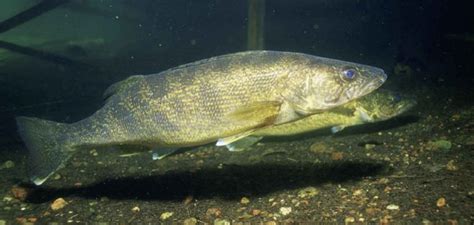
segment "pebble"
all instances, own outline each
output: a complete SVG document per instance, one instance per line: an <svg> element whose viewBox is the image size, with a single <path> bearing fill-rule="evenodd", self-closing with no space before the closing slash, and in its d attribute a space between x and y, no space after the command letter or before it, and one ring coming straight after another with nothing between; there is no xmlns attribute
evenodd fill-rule
<svg viewBox="0 0 474 225"><path fill-rule="evenodd" d="M222 219L215 219L213 224L216 225L231 225L231 224L228 220Z"/></svg>
<svg viewBox="0 0 474 225"><path fill-rule="evenodd" d="M448 219L447 221L449 225L458 225L459 223L457 220L453 219Z"/></svg>
<svg viewBox="0 0 474 225"><path fill-rule="evenodd" d="M9 169L15 167L15 163L13 161L9 160L5 162L0 166L0 169Z"/></svg>
<svg viewBox="0 0 474 225"><path fill-rule="evenodd" d="M452 145L452 143L450 141L446 140L438 140L436 141L432 141L428 143L428 145L431 149L436 150L440 150L447 151L451 149Z"/></svg>
<svg viewBox="0 0 474 225"><path fill-rule="evenodd" d="M263 224L267 225L275 225L279 224L275 221L268 221Z"/></svg>
<svg viewBox="0 0 474 225"><path fill-rule="evenodd" d="M56 173L53 177L54 180L60 180L62 178L60 174Z"/></svg>
<svg viewBox="0 0 474 225"><path fill-rule="evenodd" d="M209 208L208 210L207 208L206 215L206 216L210 217L212 216L216 217L220 217L222 214L221 209L219 208Z"/></svg>
<svg viewBox="0 0 474 225"><path fill-rule="evenodd" d="M282 215L284 216L288 215L292 212L292 208L290 207L281 207L279 210Z"/></svg>
<svg viewBox="0 0 474 225"><path fill-rule="evenodd" d="M437 207L441 208L445 206L446 204L446 199L443 197L442 197L438 199L436 203Z"/></svg>
<svg viewBox="0 0 474 225"><path fill-rule="evenodd" d="M455 164L455 161L453 160L451 160L447 163L446 168L448 171L456 171L460 168Z"/></svg>
<svg viewBox="0 0 474 225"><path fill-rule="evenodd" d="M192 203L193 199L193 196L192 195L188 195L188 197L187 195L183 202L185 206L186 205L190 205L188 204Z"/></svg>
<svg viewBox="0 0 474 225"><path fill-rule="evenodd" d="M257 216L261 214L261 210L257 209L253 209L251 212L251 213L253 216Z"/></svg>
<svg viewBox="0 0 474 225"><path fill-rule="evenodd" d="M364 146L366 150L371 150L375 148L377 146L374 144L365 144L365 146Z"/></svg>
<svg viewBox="0 0 474 225"><path fill-rule="evenodd" d="M346 217L344 221L346 225L347 224L354 223L355 222L355 218L353 217Z"/></svg>
<svg viewBox="0 0 474 225"><path fill-rule="evenodd" d="M250 203L250 200L246 197L242 197L240 201L240 203L245 205L246 204Z"/></svg>
<svg viewBox="0 0 474 225"><path fill-rule="evenodd" d="M363 191L360 189L358 189L353 192L353 196L359 196L363 194Z"/></svg>
<svg viewBox="0 0 474 225"><path fill-rule="evenodd" d="M315 196L319 194L319 190L317 188L313 187L308 187L303 189L299 191L298 192L298 197L301 198L310 198Z"/></svg>
<svg viewBox="0 0 474 225"><path fill-rule="evenodd" d="M330 147L326 145L321 143L315 143L310 146L310 151L316 154L327 153L330 151L329 148Z"/></svg>
<svg viewBox="0 0 474 225"><path fill-rule="evenodd" d="M183 221L183 225L196 225L197 223L197 219L193 217L189 218L188 218Z"/></svg>
<svg viewBox="0 0 474 225"><path fill-rule="evenodd" d="M163 212L160 216L160 220L166 220L171 217L174 213L172 212Z"/></svg>
<svg viewBox="0 0 474 225"><path fill-rule="evenodd" d="M136 206L132 208L132 212L135 213L136 213L140 212L140 208L137 206Z"/></svg>
<svg viewBox="0 0 474 225"><path fill-rule="evenodd" d="M391 210L399 210L399 206L394 204L391 204L387 206L386 209Z"/></svg>
<svg viewBox="0 0 474 225"><path fill-rule="evenodd" d="M335 161L337 161L343 159L343 153L341 152L335 152L331 153L331 159Z"/></svg>
<svg viewBox="0 0 474 225"><path fill-rule="evenodd" d="M23 201L27 199L29 193L29 189L15 185L11 188L11 194L12 192L13 197L21 201Z"/></svg>
<svg viewBox="0 0 474 225"><path fill-rule="evenodd" d="M239 220L247 220L253 218L254 216L250 214L246 213L238 217Z"/></svg>
<svg viewBox="0 0 474 225"><path fill-rule="evenodd" d="M422 220L422 224L425 225L434 225L432 224L434 223L429 220L425 218Z"/></svg>
<svg viewBox="0 0 474 225"><path fill-rule="evenodd" d="M58 198L50 205L52 206L50 206L53 211L56 211L61 209L65 207L68 203L62 198Z"/></svg>

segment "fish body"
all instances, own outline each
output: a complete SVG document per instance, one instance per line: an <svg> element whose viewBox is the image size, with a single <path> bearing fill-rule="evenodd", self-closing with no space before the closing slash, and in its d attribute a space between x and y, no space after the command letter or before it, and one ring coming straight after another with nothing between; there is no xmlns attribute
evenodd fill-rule
<svg viewBox="0 0 474 225"><path fill-rule="evenodd" d="M408 96L404 96L392 91L379 89L367 95L332 109L316 114L311 115L296 121L279 125L269 126L258 130L252 133L252 135L228 145L229 150L236 151L243 150L259 141L264 137L275 136L287 136L296 135L320 129L330 128L333 133L338 132L347 127L361 124L378 122L390 119L399 115L409 110L416 105L416 101L412 98Z"/></svg>
<svg viewBox="0 0 474 225"><path fill-rule="evenodd" d="M137 145L151 147L178 147L193 146L213 142L220 139L220 143L227 144L249 135L254 131L267 126L291 122L312 114L330 109L367 94L378 88L387 79L383 70L370 66L298 53L271 51L251 51L220 56L183 65L156 74L146 75L136 75L111 86L105 93L107 100L104 106L88 118L71 124L63 124L26 117L18 117L17 121L20 134L30 152L31 179L36 184L41 184L55 171L63 166L74 151L86 147L125 145Z"/></svg>

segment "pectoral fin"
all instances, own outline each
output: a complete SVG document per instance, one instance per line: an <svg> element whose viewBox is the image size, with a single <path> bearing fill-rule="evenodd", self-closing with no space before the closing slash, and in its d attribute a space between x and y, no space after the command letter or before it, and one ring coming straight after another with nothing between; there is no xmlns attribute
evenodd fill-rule
<svg viewBox="0 0 474 225"><path fill-rule="evenodd" d="M249 147L260 141L263 137L257 136L249 136L245 137L232 143L227 144L226 146L229 151L243 151L247 149Z"/></svg>
<svg viewBox="0 0 474 225"><path fill-rule="evenodd" d="M235 110L231 112L227 115L227 118L234 122L238 121L241 122L249 122L254 123L256 122L260 124L266 125L271 124L268 122L272 122L278 115L280 108L281 103L277 101L265 101L263 102L255 102Z"/></svg>

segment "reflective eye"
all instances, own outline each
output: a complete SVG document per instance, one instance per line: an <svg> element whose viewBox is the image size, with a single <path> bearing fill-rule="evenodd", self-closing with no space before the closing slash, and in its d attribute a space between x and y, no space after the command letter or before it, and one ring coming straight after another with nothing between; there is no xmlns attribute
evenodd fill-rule
<svg viewBox="0 0 474 225"><path fill-rule="evenodd" d="M350 68L351 69L345 69L343 72L343 78L347 80L351 80L355 78L356 74L356 71L355 70Z"/></svg>
<svg viewBox="0 0 474 225"><path fill-rule="evenodd" d="M401 97L400 94L395 94L393 97L393 102L396 103L400 102L401 101Z"/></svg>

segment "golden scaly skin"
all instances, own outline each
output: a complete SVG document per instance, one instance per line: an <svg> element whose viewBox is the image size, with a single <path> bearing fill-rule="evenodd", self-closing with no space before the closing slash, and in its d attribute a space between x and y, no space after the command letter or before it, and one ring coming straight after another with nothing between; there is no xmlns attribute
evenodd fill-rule
<svg viewBox="0 0 474 225"><path fill-rule="evenodd" d="M267 127L256 131L251 135L258 136L288 136L307 132L323 128L334 126L341 126L346 127L371 122L376 122L386 120L392 118L401 114L412 108L416 104L413 99L406 97L399 97L396 93L386 90L377 90L361 98L352 101L336 108L317 114L312 115L296 121L280 125Z"/></svg>
<svg viewBox="0 0 474 225"><path fill-rule="evenodd" d="M129 87L110 97L105 106L89 118L72 125L75 129L75 135L80 139L73 141L81 145L137 144L151 146L192 146L212 142L218 139L272 124L280 116L297 112L300 116L331 108L368 93L380 86L386 78L382 70L368 66L296 53L265 51L252 51L221 56L174 68L155 75L144 76ZM233 112L248 108L255 104L264 104L258 111L249 114L243 119L232 119ZM348 81L341 78L341 71L346 67L354 68L359 74L354 80Z"/></svg>
<svg viewBox="0 0 474 225"><path fill-rule="evenodd" d="M126 80L111 86L104 95L109 97L104 106L88 118L72 124L61 124L36 118L18 117L17 121L20 133L30 152L31 180L39 186L59 168L63 167L72 154L80 148L122 145L138 145L150 147L176 147L193 146L213 142L219 139L231 140L235 137L245 136L262 127L290 122L326 110L333 108L365 95L378 88L387 79L382 69L359 64L298 53L271 51L249 51L210 58L170 69L157 74L133 76Z"/></svg>

